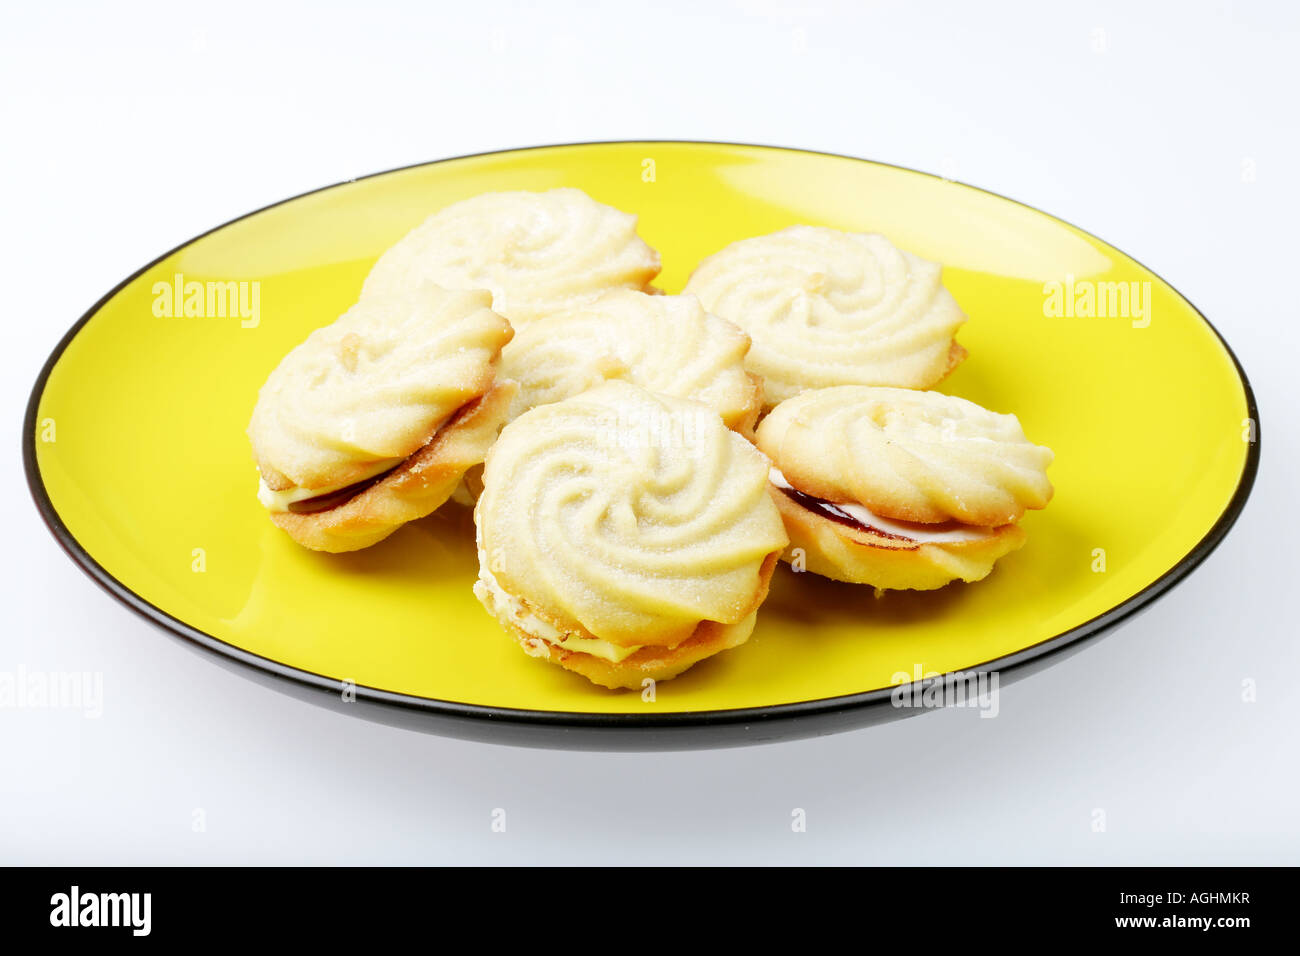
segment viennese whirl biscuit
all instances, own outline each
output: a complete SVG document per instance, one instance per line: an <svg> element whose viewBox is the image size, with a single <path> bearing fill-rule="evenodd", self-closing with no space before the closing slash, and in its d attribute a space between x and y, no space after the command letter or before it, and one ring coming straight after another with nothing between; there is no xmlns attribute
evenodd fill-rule
<svg viewBox="0 0 1300 956"><path fill-rule="evenodd" d="M572 398L535 408L506 426L485 462L483 491L475 508L480 566L475 595L529 654L555 663L606 687L640 688L644 679L671 679L699 660L747 641L787 537L768 489L769 462L747 440L726 428L717 413L694 401L655 394L628 382L610 381Z"/></svg>
<svg viewBox="0 0 1300 956"><path fill-rule="evenodd" d="M898 248L881 235L849 233L823 227L794 226L773 234L738 241L701 262L684 290L697 296L708 311L739 325L753 340L746 365L764 379L767 404L774 405L808 389L854 384L925 389L940 381L967 353L952 337L966 317L941 281L941 267Z"/></svg>
<svg viewBox="0 0 1300 956"><path fill-rule="evenodd" d="M762 405L760 380L745 370L742 362L750 346L749 337L733 324L706 313L693 296L648 295L640 292L621 290L606 293L585 305L542 318L525 326L502 352L501 375L521 384L510 413L512 419L534 407L568 398L608 379L624 379L658 393L699 400L719 413L728 427L750 435Z"/></svg>
<svg viewBox="0 0 1300 956"><path fill-rule="evenodd" d="M508 323L490 309L491 295L484 291L447 291L426 283L402 294L368 296L331 324L315 331L281 361L260 391L248 431L261 475L259 497L275 523L308 549L339 552L367 547L386 537L404 523L431 513L448 498L470 466L482 461L500 426L516 389L513 383L493 384L500 351L513 334Z"/></svg>
<svg viewBox="0 0 1300 956"><path fill-rule="evenodd" d="M1046 474L1053 452L1026 439L1016 416L993 413L969 401L933 392L856 385L807 391L778 405L759 425L756 441L773 462L770 481L793 545L786 560L803 558L807 570L835 579L893 589L931 589L959 578L969 582L986 576L997 559L1024 544L1024 533L1016 524L1027 509L1045 508L1053 491Z"/></svg>
<svg viewBox="0 0 1300 956"><path fill-rule="evenodd" d="M543 192L524 191L487 193L452 204L431 216L380 257L364 282L362 297L405 290L427 280L449 289L490 289L495 309L518 329L531 320L582 303L611 288L644 289L660 270L660 257L636 233L637 217L602 204L575 188L561 188Z"/></svg>

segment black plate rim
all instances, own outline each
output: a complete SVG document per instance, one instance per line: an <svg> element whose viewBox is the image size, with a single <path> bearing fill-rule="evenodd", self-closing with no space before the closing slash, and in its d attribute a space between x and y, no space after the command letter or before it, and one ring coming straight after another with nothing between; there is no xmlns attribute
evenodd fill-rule
<svg viewBox="0 0 1300 956"><path fill-rule="evenodd" d="M1217 521L1191 549L1165 573L1119 605L1067 631L1011 653L964 669L962 674L997 673L1000 679L1016 678L1115 629L1184 579L1212 553L1238 519L1249 497L1258 471L1262 434L1255 394L1240 361L1222 334L1195 305L1158 273L1089 231L1031 205L992 191L904 166L844 154L794 147L720 141L663 139L560 143L500 149L410 164L323 186L263 206L202 232L156 257L113 287L91 306L60 340L44 364L31 390L22 428L22 456L28 485L38 511L54 538L79 568L117 600L183 642L234 664L288 683L307 693L299 696L340 709L342 682L249 652L178 620L132 591L96 562L64 525L47 493L35 457L35 436L39 403L51 371L80 330L121 290L159 263L209 235L274 208L331 189L416 168L495 155L572 147L648 145L725 146L807 154L868 163L959 185L1023 207L1105 243L1160 280L1180 297L1215 335L1238 374L1255 431L1237 487ZM712 729L705 746L750 742L751 728L762 727L764 740L803 736L796 723L807 718L828 718L817 725L838 730L915 714L919 711L894 705L894 686L815 700L734 709L641 714L551 711L495 707L414 696L356 684L355 703L342 703L342 710L375 719L440 732L428 718L451 718L445 730L452 735L491 741L495 728L534 728L560 732L540 737L544 746L567 746L564 731L671 731L667 746L696 746L678 738L683 731ZM394 708L419 716L418 724L381 714ZM505 742L537 743L533 736L514 733ZM466 720L483 726L466 729ZM587 747L600 736L582 741ZM628 744L610 740L622 750Z"/></svg>

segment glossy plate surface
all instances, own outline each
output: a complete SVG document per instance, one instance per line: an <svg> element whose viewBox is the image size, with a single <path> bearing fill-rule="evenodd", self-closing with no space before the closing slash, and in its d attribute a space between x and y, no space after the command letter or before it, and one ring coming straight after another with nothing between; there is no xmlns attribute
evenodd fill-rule
<svg viewBox="0 0 1300 956"><path fill-rule="evenodd" d="M95 306L61 344L34 389L23 445L33 492L52 529L77 562L125 602L174 632L303 696L380 719L486 740L594 747L708 746L825 732L910 713L890 705L890 688L906 675L990 668L1012 677L1118 622L1181 578L1217 544L1245 502L1258 460L1258 428L1249 386L1229 350L1202 316L1165 282L1110 245L1043 213L981 190L892 166L804 151L726 144L647 142L542 147L448 160L390 172L312 192L231 222L171 252L127 280ZM351 305L374 258L434 210L482 191L572 186L640 217L640 233L664 255L660 287L678 292L698 260L737 239L803 223L885 233L904 248L945 264L945 281L971 319L958 335L971 356L940 388L1019 418L1031 439L1054 448L1055 501L1024 519L1029 541L980 584L884 596L780 568L751 642L658 687L655 699L601 690L570 673L525 657L470 593L476 569L470 513L451 505L367 551L335 557L304 551L271 525L259 503L245 429L261 382L290 348ZM178 275L186 282L243 283L247 317L165 315ZM1085 315L1089 288L1094 302L1123 315ZM1133 284L1127 310L1111 283ZM357 702L343 701L342 681L355 682Z"/></svg>

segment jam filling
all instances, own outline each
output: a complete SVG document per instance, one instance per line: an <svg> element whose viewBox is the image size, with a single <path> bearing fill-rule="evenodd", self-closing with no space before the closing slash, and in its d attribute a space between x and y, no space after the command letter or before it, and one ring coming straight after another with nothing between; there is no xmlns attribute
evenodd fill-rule
<svg viewBox="0 0 1300 956"><path fill-rule="evenodd" d="M296 514L313 514L339 507L388 477L407 461L402 461L389 469L371 477L336 490L288 504L287 511ZM440 431L457 421L471 409L483 401L481 397L462 406L452 415L438 423L425 442L426 446L436 438Z"/></svg>
<svg viewBox="0 0 1300 956"><path fill-rule="evenodd" d="M400 464L386 471L343 488L314 497L290 503L288 507L289 512L297 514L313 514L329 510L342 505L392 474Z"/></svg>
<svg viewBox="0 0 1300 956"><path fill-rule="evenodd" d="M863 523L833 503L804 493L792 488L781 488L780 490L796 503L805 508L836 522L885 539L917 544L916 539L886 531Z"/></svg>

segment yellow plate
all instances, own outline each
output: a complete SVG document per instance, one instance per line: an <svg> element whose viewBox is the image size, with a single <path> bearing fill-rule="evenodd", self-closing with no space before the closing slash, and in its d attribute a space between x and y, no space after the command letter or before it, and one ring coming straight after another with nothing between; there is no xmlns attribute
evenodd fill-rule
<svg viewBox="0 0 1300 956"><path fill-rule="evenodd" d="M911 713L942 696L906 698L895 685L949 672L996 672L1003 683L1120 621L1180 579L1218 543L1246 502L1259 455L1257 417L1247 380L1226 345L1196 309L1156 275L1106 243L1042 212L975 188L887 165L800 150L710 143L636 142L543 147L464 157L392 171L312 192L234 220L171 251L127 279L95 305L60 343L36 384L25 423L24 452L32 491L54 534L78 563L119 598L165 628L301 696L376 718L486 740L605 748L706 746L821 733ZM749 644L703 663L653 695L603 691L570 673L526 657L475 601L472 527L467 511L450 506L364 552L336 557L304 551L271 525L259 502L245 430L260 384L290 348L351 305L374 258L435 209L483 191L573 186L640 217L640 233L663 254L662 288L678 291L699 259L733 241L802 223L886 234L902 247L945 264L945 281L971 318L959 335L971 356L941 387L998 411L1017 413L1031 439L1054 448L1055 500L1023 521L1029 541L981 583L886 596L781 569ZM204 283L204 298L185 305L188 282ZM231 293L224 317L216 293Z"/></svg>

